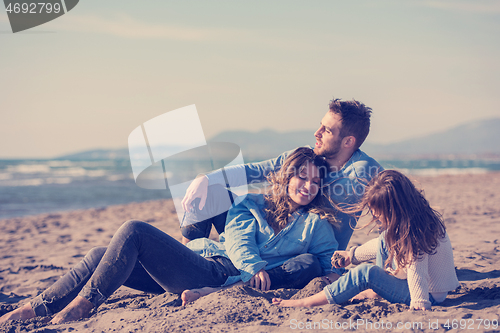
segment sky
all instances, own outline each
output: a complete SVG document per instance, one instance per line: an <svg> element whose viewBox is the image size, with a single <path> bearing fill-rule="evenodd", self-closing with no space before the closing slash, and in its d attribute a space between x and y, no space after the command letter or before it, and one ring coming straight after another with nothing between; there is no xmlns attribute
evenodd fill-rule
<svg viewBox="0 0 500 333"><path fill-rule="evenodd" d="M500 116L500 2L495 0L435 0L284 1L106 1L84 0L62 17L23 32L12 33L5 8L0 9L0 158L49 158L90 149L127 147L127 137L137 126L166 112L190 105L196 105L205 137L209 139L221 131L274 129L278 131L311 130L311 141L303 144L314 144L313 135L332 98L357 99L373 109L371 132L367 141L374 143L389 143L445 130L464 123Z"/></svg>

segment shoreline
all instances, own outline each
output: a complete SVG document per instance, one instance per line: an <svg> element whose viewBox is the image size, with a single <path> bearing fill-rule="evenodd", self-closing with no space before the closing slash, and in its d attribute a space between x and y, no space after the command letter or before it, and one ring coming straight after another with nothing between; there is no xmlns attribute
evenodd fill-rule
<svg viewBox="0 0 500 333"><path fill-rule="evenodd" d="M412 179L416 179L417 183L422 179L433 179L441 177L463 177L479 175L491 175L495 177L500 174L500 171L480 169L483 171L477 170L474 168L468 168L476 171L469 172L465 171L466 169L436 169L431 168L427 169L413 169L409 173L407 169L397 169L405 174ZM55 214L59 214L71 212L76 212L94 209L104 209L116 206L125 206L129 204L137 204L160 201L167 201L172 199L170 198L166 198L158 199L155 198L142 201L133 201L125 203L105 205L101 205L85 208L72 208L42 212L32 214L11 216L7 217L0 217L0 221L19 218L30 218L38 216ZM455 170L456 172L441 173L440 170Z"/></svg>

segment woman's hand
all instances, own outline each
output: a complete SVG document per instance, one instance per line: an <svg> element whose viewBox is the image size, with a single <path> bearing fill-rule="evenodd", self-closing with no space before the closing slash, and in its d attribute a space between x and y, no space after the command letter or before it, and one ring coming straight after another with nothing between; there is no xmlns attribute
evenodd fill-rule
<svg viewBox="0 0 500 333"><path fill-rule="evenodd" d="M263 269L262 269L254 275L249 281L249 286L254 288L259 289L262 291L266 291L270 290L271 282L268 273Z"/></svg>
<svg viewBox="0 0 500 333"><path fill-rule="evenodd" d="M202 210L205 205L207 199L208 185L208 180L207 176L203 175L193 180L188 188L184 197L181 203L185 212L189 211L192 207L192 203L196 198L200 198L199 210Z"/></svg>
<svg viewBox="0 0 500 333"><path fill-rule="evenodd" d="M335 252L331 259L332 266L336 268L341 268L346 267L351 264L351 260L350 258L349 251L335 251Z"/></svg>

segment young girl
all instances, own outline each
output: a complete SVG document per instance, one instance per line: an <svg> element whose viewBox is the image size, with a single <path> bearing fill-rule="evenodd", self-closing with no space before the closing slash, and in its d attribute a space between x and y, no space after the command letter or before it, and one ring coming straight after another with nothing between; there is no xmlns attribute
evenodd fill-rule
<svg viewBox="0 0 500 333"><path fill-rule="evenodd" d="M229 210L224 245L205 239L197 239L192 246L187 247L148 223L133 220L124 223L113 237L108 247L97 247L88 252L81 262L45 291L23 306L1 317L0 324L8 320L24 320L39 316L55 315L51 323L56 324L88 317L91 311L99 306L121 285L152 293L162 293L166 291L180 294L184 291L205 287L212 288L230 284L240 280L260 289L302 287L315 277L324 274L334 275L329 264L330 258L338 248L330 221L335 220L329 211L321 206L323 195L319 194L327 168L326 162L308 148L299 148L288 157L281 171L276 176L276 190L268 196L250 194L238 205Z"/></svg>
<svg viewBox="0 0 500 333"><path fill-rule="evenodd" d="M351 213L369 208L374 219L368 224L377 223L381 232L379 237L349 251L337 251L332 260L333 267L344 267L350 264L358 264L376 258L376 265L362 264L350 270L336 281L325 287L323 291L310 297L298 300L289 300L273 299L273 304L281 306L303 306L308 307L327 304L342 304L364 290L372 289L378 295L391 302L405 303L415 310L429 310L432 306L444 301L448 292L460 286L454 268L452 248L440 214L431 208L421 192L417 190L409 179L398 171L387 170L382 172L370 182L360 203L348 210Z"/></svg>

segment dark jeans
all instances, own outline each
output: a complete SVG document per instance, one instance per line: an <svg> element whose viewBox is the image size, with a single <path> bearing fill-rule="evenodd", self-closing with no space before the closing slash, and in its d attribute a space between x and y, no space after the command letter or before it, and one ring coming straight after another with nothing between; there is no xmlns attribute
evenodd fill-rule
<svg viewBox="0 0 500 333"><path fill-rule="evenodd" d="M193 208L184 214L181 229L182 235L189 240L193 240L199 238L209 238L212 226L212 224L220 235L223 232L225 228L227 213L230 208L233 201L237 196L233 193L220 185L210 185L207 190L207 199L204 208L200 211L199 206L200 199L198 198L193 201Z"/></svg>
<svg viewBox="0 0 500 333"><path fill-rule="evenodd" d="M266 271L269 275L271 282L271 289L288 288L294 288L299 289L303 288L313 279L322 275L322 269L319 260L313 255L309 253L305 253L292 258L284 262L282 265Z"/></svg>
<svg viewBox="0 0 500 333"><path fill-rule="evenodd" d="M223 284L230 275L239 275L239 271L235 268L229 259L221 257L203 258L170 236L147 223L133 220L124 223L115 234L107 248L94 248L69 272L31 302L36 314L44 316L56 313L62 309L75 297L79 295L90 301L96 307L103 303L112 293L122 285L143 291L157 293L168 291L174 293L181 293L186 289L199 288L207 286L215 287Z"/></svg>
<svg viewBox="0 0 500 333"><path fill-rule="evenodd" d="M114 235L108 247L97 247L88 252L86 256L57 282L31 301L31 305L37 316L46 316L59 312L78 295L88 300L96 307L103 303L112 293L122 285L146 292L159 293L166 291L179 294L187 289L222 286L229 276L240 275L229 259L223 257L203 258L165 233L145 222L132 220L124 223ZM312 254L304 254L291 259L279 267L269 270L272 288L301 288L313 278L321 274L321 268L317 259Z"/></svg>

